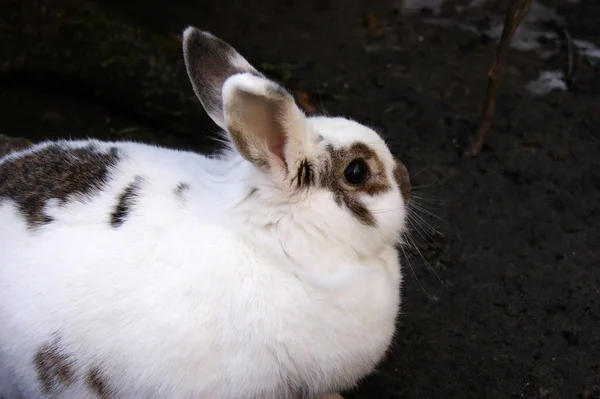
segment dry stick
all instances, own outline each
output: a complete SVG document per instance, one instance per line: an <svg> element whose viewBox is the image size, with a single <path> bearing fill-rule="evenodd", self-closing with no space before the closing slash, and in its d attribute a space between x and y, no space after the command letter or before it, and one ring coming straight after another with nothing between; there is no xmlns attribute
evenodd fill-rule
<svg viewBox="0 0 600 399"><path fill-rule="evenodd" d="M573 83L572 79L573 73L574 61L574 57L572 39L570 33L565 29L563 29L563 33L566 39L567 49L567 61L566 80L570 85Z"/></svg>
<svg viewBox="0 0 600 399"><path fill-rule="evenodd" d="M495 64L488 73L488 84L486 94L484 108L481 117L476 136L471 141L464 152L463 156L475 156L479 154L482 148L491 125L492 119L494 114L496 93L499 83L499 79L506 56L510 47L511 40L516 30L525 17L530 7L532 0L526 0L520 12L517 14L518 5L523 0L512 0L508 9L496 57Z"/></svg>
<svg viewBox="0 0 600 399"><path fill-rule="evenodd" d="M533 0L526 0L524 5L522 9L518 15L516 17L513 24L510 35L511 39L519 25L521 24L528 12L530 8L532 1Z"/></svg>

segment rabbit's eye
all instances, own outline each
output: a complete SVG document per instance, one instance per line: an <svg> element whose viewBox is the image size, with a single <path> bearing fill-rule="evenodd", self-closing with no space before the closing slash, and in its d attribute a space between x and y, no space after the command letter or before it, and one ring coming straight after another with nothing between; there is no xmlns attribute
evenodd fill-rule
<svg viewBox="0 0 600 399"><path fill-rule="evenodd" d="M344 172L344 176L347 182L352 185L360 185L364 183L367 179L369 174L369 170L364 160L360 159L355 159L349 163Z"/></svg>

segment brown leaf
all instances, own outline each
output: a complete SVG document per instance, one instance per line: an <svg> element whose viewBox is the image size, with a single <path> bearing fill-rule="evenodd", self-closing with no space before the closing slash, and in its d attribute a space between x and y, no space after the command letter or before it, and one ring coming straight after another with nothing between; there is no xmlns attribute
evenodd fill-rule
<svg viewBox="0 0 600 399"><path fill-rule="evenodd" d="M295 91L295 95L297 100L300 105L308 114L312 114L316 112L317 112L317 110L315 106L311 103L310 98L308 93L303 91Z"/></svg>
<svg viewBox="0 0 600 399"><path fill-rule="evenodd" d="M374 13L370 12L365 15L365 25L369 31L369 32L374 33L381 27L381 24L378 18L376 17Z"/></svg>
<svg viewBox="0 0 600 399"><path fill-rule="evenodd" d="M169 38L179 43L182 43L183 37L182 39L182 35L174 32L169 32L167 35Z"/></svg>

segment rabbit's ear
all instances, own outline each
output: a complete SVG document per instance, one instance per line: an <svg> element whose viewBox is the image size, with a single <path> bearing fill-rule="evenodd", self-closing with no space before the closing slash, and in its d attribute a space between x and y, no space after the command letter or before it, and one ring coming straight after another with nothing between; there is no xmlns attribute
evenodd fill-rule
<svg viewBox="0 0 600 399"><path fill-rule="evenodd" d="M304 113L297 106L292 95L276 83L267 79L248 73L231 76L225 83L223 90L224 114L228 132L239 152L248 160L264 171L274 172L288 177L288 172L298 166L299 162L305 161L309 151L309 131Z"/></svg>
<svg viewBox="0 0 600 399"><path fill-rule="evenodd" d="M183 50L186 69L194 91L206 111L216 124L225 130L222 96L222 88L225 81L234 74L243 73L251 73L262 76L255 68L230 45L212 34L190 26L183 32Z"/></svg>
<svg viewBox="0 0 600 399"><path fill-rule="evenodd" d="M278 84L264 77L228 44L209 33L190 27L185 30L183 43L186 67L196 93L208 113L216 123L229 133L235 146L242 156L262 170L288 177L289 171L298 168L298 163L307 164L306 157L310 142L304 113L298 108L292 95Z"/></svg>

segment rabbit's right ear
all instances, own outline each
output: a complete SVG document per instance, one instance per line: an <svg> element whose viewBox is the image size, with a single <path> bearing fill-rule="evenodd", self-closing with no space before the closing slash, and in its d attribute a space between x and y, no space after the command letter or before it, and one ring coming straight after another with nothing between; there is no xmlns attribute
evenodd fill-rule
<svg viewBox="0 0 600 399"><path fill-rule="evenodd" d="M186 69L195 93L206 111L213 121L222 128L226 129L223 107L222 89L225 81L233 75L240 73L250 73L254 75L264 77L254 67L229 44L208 32L200 30L194 27L187 27L183 34L183 50Z"/></svg>
<svg viewBox="0 0 600 399"><path fill-rule="evenodd" d="M211 34L190 26L184 31L183 45L186 68L196 94L210 117L224 130L228 133L237 151L247 160L263 171L275 177L280 177L292 181L298 175L303 176L307 183L312 173L303 171L312 161L312 136L304 114L297 105L292 94L275 82L267 78L250 65L233 47Z"/></svg>

